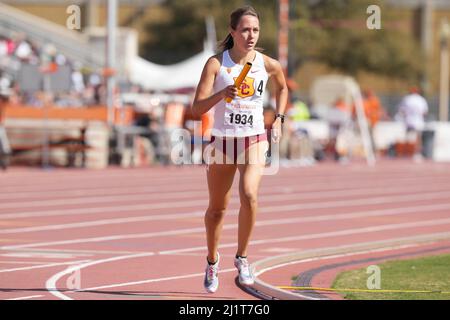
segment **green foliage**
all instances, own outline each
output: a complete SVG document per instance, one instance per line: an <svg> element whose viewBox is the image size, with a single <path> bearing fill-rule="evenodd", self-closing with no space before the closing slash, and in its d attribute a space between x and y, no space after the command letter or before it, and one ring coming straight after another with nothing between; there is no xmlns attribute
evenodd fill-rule
<svg viewBox="0 0 450 320"><path fill-rule="evenodd" d="M406 79L418 79L421 73L422 57L417 42L410 36L390 27L390 22L395 22L398 17L393 16L385 6L383 0L315 0L303 1L291 0L290 51L290 69L294 70L309 61L318 61L349 74L355 75L360 71L367 71L382 75ZM278 1L270 0L255 0L251 1L233 0L168 0L162 5L169 14L169 19L159 23L150 22L145 29L152 35L142 49L144 57L157 63L170 64L181 61L201 51L206 34L205 20L208 15L214 16L218 40L222 40L228 33L229 14L236 8L246 4L252 5L260 15L261 32L259 46L265 49L265 53L273 57L277 57L278 20ZM367 14L367 7L373 4L380 5L382 12L382 30L368 30L366 26Z"/></svg>
<svg viewBox="0 0 450 320"><path fill-rule="evenodd" d="M296 41L296 46L292 51L296 56L296 67L309 60L324 62L331 67L355 76L359 71L366 71L398 78L417 80L422 72L423 58L417 42L409 35L401 32L391 26L399 19L391 13L382 0L316 0L299 6L296 10L293 28L300 39L305 41ZM377 5L381 8L382 30L369 30L366 26L366 21L369 16L366 11L369 5Z"/></svg>
<svg viewBox="0 0 450 320"><path fill-rule="evenodd" d="M152 61L163 64L169 64L183 60L195 53L200 52L203 48L203 40L206 36L205 23L203 19L203 13L196 4L201 1L188 0L182 1L168 0L163 6L165 10L169 13L169 19L165 21L155 22L150 22L144 30L152 35L151 40L144 45L142 49L143 56Z"/></svg>
<svg viewBox="0 0 450 320"><path fill-rule="evenodd" d="M213 16L215 21L218 41L226 37L228 33L229 15L236 8L246 4L246 1L232 0L187 0L183 1L175 0L168 0L163 4L163 8L169 13L169 20L158 22L150 22L146 25L145 32L151 34L150 40L143 45L142 51L142 55L146 58L157 63L166 64L172 64L183 60L203 50L203 42L206 37L206 16ZM267 30L276 30L276 18L275 16L276 2L268 0L258 0L251 3L259 13L261 17L262 36L260 40L260 46L267 48L272 56L275 52L276 44L276 33L272 32L264 32Z"/></svg>
<svg viewBox="0 0 450 320"><path fill-rule="evenodd" d="M378 265L381 270L381 290L410 290L439 291L450 292L450 255L444 254L442 255L432 256L407 260L390 261ZM450 294L442 293L412 293L406 292L384 293L380 292L366 293L353 292L343 294L346 299L353 300L450 300ZM366 268L342 272L336 278L333 284L332 288L367 289L367 280L369 275L366 272Z"/></svg>

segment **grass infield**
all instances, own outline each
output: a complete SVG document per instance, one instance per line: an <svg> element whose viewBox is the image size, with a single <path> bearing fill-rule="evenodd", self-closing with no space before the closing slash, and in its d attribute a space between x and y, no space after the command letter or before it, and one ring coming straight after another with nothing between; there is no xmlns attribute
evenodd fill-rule
<svg viewBox="0 0 450 320"><path fill-rule="evenodd" d="M381 271L381 290L445 291L450 292L450 254L407 260L391 261L377 265ZM340 294L346 299L353 300L450 300L450 294L434 293L382 293L380 292L368 293L345 292ZM339 274L334 281L332 288L338 289L348 288L367 289L367 282L372 273L367 273L367 268L354 270L346 271Z"/></svg>

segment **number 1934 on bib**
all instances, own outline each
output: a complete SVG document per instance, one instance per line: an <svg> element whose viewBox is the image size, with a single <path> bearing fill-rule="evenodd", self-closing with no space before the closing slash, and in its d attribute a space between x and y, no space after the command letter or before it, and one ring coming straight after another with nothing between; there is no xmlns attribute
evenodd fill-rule
<svg viewBox="0 0 450 320"><path fill-rule="evenodd" d="M254 122L256 117L255 112L257 110L257 106L253 104L245 104L241 101L242 102L234 102L226 104L226 108L224 121L226 126L241 127L253 127Z"/></svg>

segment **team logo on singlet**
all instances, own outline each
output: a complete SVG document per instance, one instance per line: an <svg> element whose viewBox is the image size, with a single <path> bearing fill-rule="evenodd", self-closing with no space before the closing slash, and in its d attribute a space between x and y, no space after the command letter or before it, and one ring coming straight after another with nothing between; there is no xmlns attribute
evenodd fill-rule
<svg viewBox="0 0 450 320"><path fill-rule="evenodd" d="M250 77L246 77L239 88L238 89L238 96L242 98L253 96L255 92L254 85L254 81L255 79ZM234 80L236 80L236 77L234 77Z"/></svg>

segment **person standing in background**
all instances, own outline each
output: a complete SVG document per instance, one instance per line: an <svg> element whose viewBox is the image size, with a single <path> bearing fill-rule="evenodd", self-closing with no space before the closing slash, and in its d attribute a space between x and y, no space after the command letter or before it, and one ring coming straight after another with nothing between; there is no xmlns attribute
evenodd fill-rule
<svg viewBox="0 0 450 320"><path fill-rule="evenodd" d="M374 129L377 123L382 119L387 117L386 113L379 99L371 89L367 89L363 91L363 106L369 129L370 138L372 143L372 147L375 154L376 152L376 146L374 138ZM356 111L354 108L354 117L356 117Z"/></svg>
<svg viewBox="0 0 450 320"><path fill-rule="evenodd" d="M3 123L4 109L5 109L9 99L9 94L5 89L1 89L3 90L0 90L0 166L5 170L7 166L6 157L10 155L11 151L10 145L6 134L6 130L3 125Z"/></svg>
<svg viewBox="0 0 450 320"><path fill-rule="evenodd" d="M411 87L408 93L401 101L398 106L398 111L395 117L398 120L404 122L406 129L406 141L413 144L413 152L415 160L421 160L422 158L421 152L422 144L422 133L425 128L425 117L429 110L428 104L425 98L421 94L419 87Z"/></svg>

